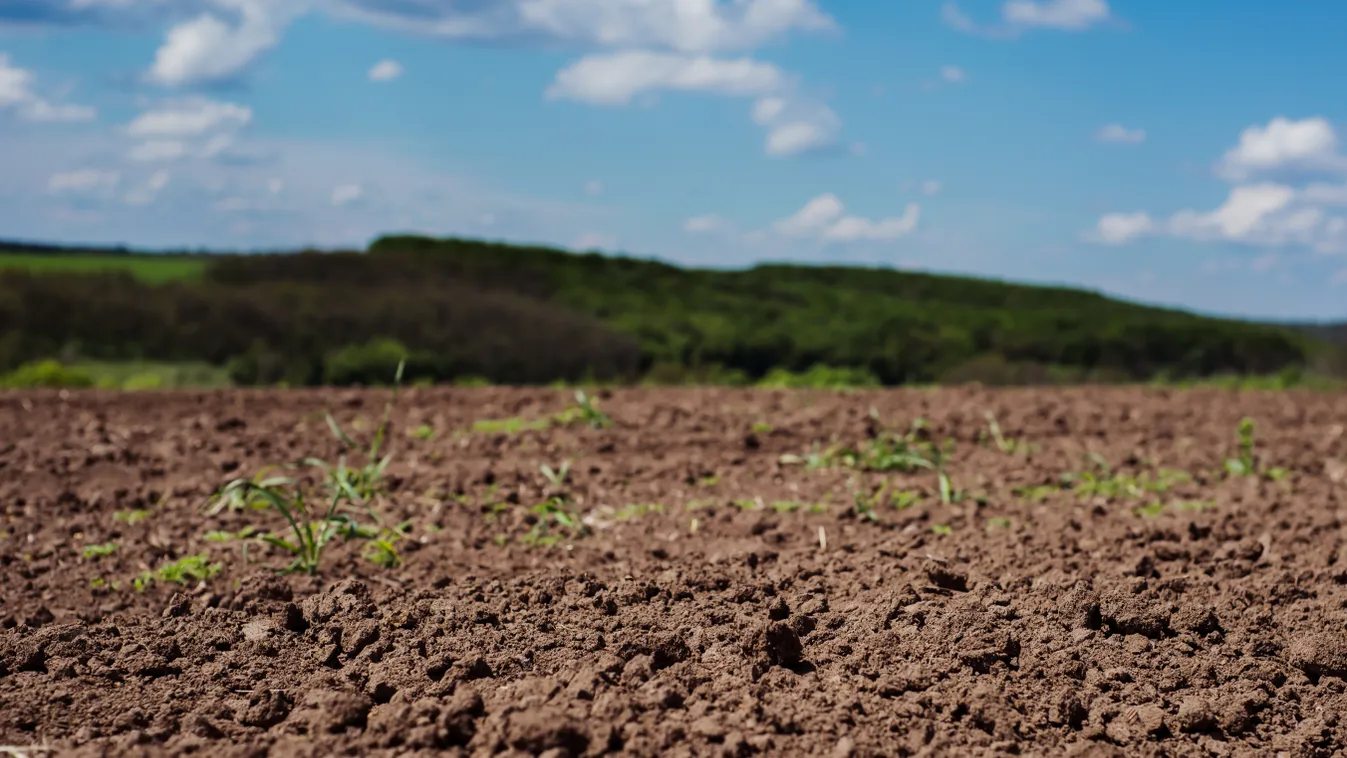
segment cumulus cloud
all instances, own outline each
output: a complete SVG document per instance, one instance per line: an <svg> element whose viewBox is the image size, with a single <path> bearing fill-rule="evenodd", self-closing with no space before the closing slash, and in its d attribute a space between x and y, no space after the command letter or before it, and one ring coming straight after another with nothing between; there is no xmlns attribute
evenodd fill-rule
<svg viewBox="0 0 1347 758"><path fill-rule="evenodd" d="M1098 142L1133 144L1144 142L1146 135L1145 130L1139 128L1129 129L1118 123L1112 123L1100 128L1095 134L1095 138Z"/></svg>
<svg viewBox="0 0 1347 758"><path fill-rule="evenodd" d="M73 104L57 104L38 96L32 89L36 78L33 73L12 63L6 54L0 53L0 111L14 110L21 119L32 122L47 123L88 121L94 119L97 114L95 108Z"/></svg>
<svg viewBox="0 0 1347 758"><path fill-rule="evenodd" d="M1001 5L1000 23L983 25L976 22L962 10L958 4L950 0L942 5L942 19L946 25L965 33L995 38L1013 38L1027 30L1036 28L1072 32L1084 31L1111 19L1113 14L1106 0L1008 0Z"/></svg>
<svg viewBox="0 0 1347 758"><path fill-rule="evenodd" d="M775 157L787 157L831 147L835 144L841 129L841 121L827 105L805 99L777 96L758 99L752 110L752 118L768 132L765 147L766 154Z"/></svg>
<svg viewBox="0 0 1347 758"><path fill-rule="evenodd" d="M1090 240L1108 244L1122 244L1144 235L1161 235L1201 242L1227 242L1263 247L1303 246L1322 253L1347 252L1347 218L1329 214L1324 207L1308 200L1305 193L1288 186L1274 183L1259 183L1235 186L1221 205L1208 211L1181 210L1160 221L1155 221L1145 212L1107 214L1100 219Z"/></svg>
<svg viewBox="0 0 1347 758"><path fill-rule="evenodd" d="M955 84L964 82L967 78L966 72L962 68L952 65L947 65L940 68L941 79L946 82Z"/></svg>
<svg viewBox="0 0 1347 758"><path fill-rule="evenodd" d="M84 192L112 189L120 183L120 176L119 172L94 169L81 169L74 171L52 174L47 181L47 188L51 193Z"/></svg>
<svg viewBox="0 0 1347 758"><path fill-rule="evenodd" d="M135 136L196 136L221 128L235 129L246 125L253 119L253 112L251 108L233 103L213 101L205 98L194 98L168 103L143 113L127 125L128 133Z"/></svg>
<svg viewBox="0 0 1347 758"><path fill-rule="evenodd" d="M700 234L723 232L731 230L733 225L714 214L707 214L693 217L684 221L682 227L685 232Z"/></svg>
<svg viewBox="0 0 1347 758"><path fill-rule="evenodd" d="M1296 246L1322 253L1347 253L1347 217L1339 209L1347 206L1347 184L1316 182L1299 187L1284 181L1252 178L1259 174L1310 172L1347 172L1347 161L1337 150L1337 136L1325 118L1309 118L1297 122L1279 116L1266 124L1245 128L1235 146L1228 149L1216 167L1216 175L1233 182L1227 197L1218 207L1208 210L1182 209L1158 221L1145 212L1105 214L1084 238L1104 244L1122 244L1143 235L1157 235L1203 242L1221 242L1273 248Z"/></svg>
<svg viewBox="0 0 1347 758"><path fill-rule="evenodd" d="M658 49L693 54L750 49L794 31L821 32L836 29L836 23L811 0L736 0L727 3L708 0L566 0L419 0L415 3L380 0L344 0L338 4L345 13L362 20L402 30L448 38L561 43L581 47Z"/></svg>
<svg viewBox="0 0 1347 758"><path fill-rule="evenodd" d="M778 233L793 237L808 237L830 242L871 241L890 241L907 235L915 229L919 218L919 208L915 203L909 203L901 216L874 220L845 214L845 207L839 198L831 193L825 193L810 200L796 213L775 223L773 227Z"/></svg>
<svg viewBox="0 0 1347 758"><path fill-rule="evenodd" d="M784 85L785 77L775 66L747 58L727 59L637 50L587 56L557 73L553 83L546 92L547 98L568 99L603 105L623 105L642 93L666 90L737 96L753 95L778 89Z"/></svg>
<svg viewBox="0 0 1347 758"><path fill-rule="evenodd" d="M308 4L303 0L214 0L215 9L205 12L170 28L148 72L148 78L155 83L168 86L180 86L226 80L239 74L278 43L281 32L293 17L304 10Z"/></svg>
<svg viewBox="0 0 1347 758"><path fill-rule="evenodd" d="M386 59L380 61L372 66L369 70L367 74L368 79L373 82L387 82L400 78L404 72L404 68L400 62L390 59Z"/></svg>
<svg viewBox="0 0 1347 758"><path fill-rule="evenodd" d="M192 156L208 159L222 156L233 146L237 132L251 123L253 116L252 108L234 103L217 101L197 97L165 102L144 112L127 124L125 133L139 142L127 153L132 160L141 162L172 161Z"/></svg>
<svg viewBox="0 0 1347 758"><path fill-rule="evenodd" d="M1294 120L1279 115L1264 125L1250 126L1241 133L1238 144L1226 152L1217 166L1218 173L1229 180L1243 180L1255 174L1282 170L1307 171L1347 172L1347 157L1338 152L1338 138L1333 128L1326 118L1316 117Z"/></svg>
<svg viewBox="0 0 1347 758"><path fill-rule="evenodd" d="M934 195L940 192L942 188L942 183L936 180L926 180L921 184L920 191L926 195Z"/></svg>
<svg viewBox="0 0 1347 758"><path fill-rule="evenodd" d="M605 106L623 106L640 95L665 91L678 91L734 97L757 97L751 112L753 120L767 129L765 153L774 157L792 156L835 145L841 126L840 120L830 108L793 92L791 79L774 65L745 57L729 59L640 50L589 55L557 73L545 95L550 99L565 99Z"/></svg>
<svg viewBox="0 0 1347 758"><path fill-rule="evenodd" d="M1110 213L1100 218L1092 235L1096 241L1107 244L1122 244L1144 234L1148 233L1154 228L1154 223L1148 214L1144 212L1132 213Z"/></svg>
<svg viewBox="0 0 1347 758"><path fill-rule="evenodd" d="M352 183L335 186L331 194L331 205L339 207L347 205L360 199L364 194L364 190L361 185Z"/></svg>

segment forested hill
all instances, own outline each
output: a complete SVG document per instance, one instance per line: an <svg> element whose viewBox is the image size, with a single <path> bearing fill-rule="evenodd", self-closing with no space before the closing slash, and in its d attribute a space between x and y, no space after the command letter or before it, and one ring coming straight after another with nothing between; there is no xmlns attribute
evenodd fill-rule
<svg viewBox="0 0 1347 758"><path fill-rule="evenodd" d="M501 382L525 383L592 378L722 381L748 381L781 369L798 372L820 365L867 373L885 384L976 380L998 383L1197 377L1339 367L1339 355L1316 335L1286 327L1211 318L1119 301L1093 292L871 268L764 265L744 270L694 270L652 261L482 242L398 236L379 239L367 251L163 257L114 251L81 250L78 267L60 252L33 247L0 256L0 280L0 368L72 350L102 359L143 358L230 363L237 381L302 383L368 381L405 349L414 375L443 380L470 374ZM159 261L179 268L154 270Z"/></svg>

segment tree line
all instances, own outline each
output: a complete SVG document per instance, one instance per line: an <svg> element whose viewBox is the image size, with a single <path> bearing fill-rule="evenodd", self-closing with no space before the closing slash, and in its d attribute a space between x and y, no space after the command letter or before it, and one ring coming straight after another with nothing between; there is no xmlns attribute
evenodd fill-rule
<svg viewBox="0 0 1347 758"><path fill-rule="evenodd" d="M630 381L644 375L670 381L727 378L748 382L779 371L802 372L818 366L863 371L885 384L975 380L993 383L1181 378L1341 367L1339 352L1308 332L1125 303L1088 291L870 268L767 265L732 271L686 269L655 261L468 240L396 236L379 239L366 251L211 256L200 280L148 285L125 273L75 274L0 272L0 371L36 359L72 353L102 359L202 360L226 365L238 383L370 383L405 354L412 377L439 381L472 376L503 383L597 380Z"/></svg>

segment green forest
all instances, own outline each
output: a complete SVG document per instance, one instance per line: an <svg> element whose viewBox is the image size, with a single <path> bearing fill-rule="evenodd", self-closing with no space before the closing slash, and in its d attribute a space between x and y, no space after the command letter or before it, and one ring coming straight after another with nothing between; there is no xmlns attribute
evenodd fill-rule
<svg viewBox="0 0 1347 758"><path fill-rule="evenodd" d="M871 268L765 264L742 270L692 270L650 260L467 240L395 236L378 239L365 251L242 254L158 253L0 244L0 371L35 377L54 370L51 361L138 362L217 367L236 385L372 384L386 382L404 357L409 381L483 381L506 384L569 382L908 384L979 382L990 384L1180 381L1219 376L1345 375L1342 327L1300 328L1213 318L1130 303L1082 290Z"/></svg>

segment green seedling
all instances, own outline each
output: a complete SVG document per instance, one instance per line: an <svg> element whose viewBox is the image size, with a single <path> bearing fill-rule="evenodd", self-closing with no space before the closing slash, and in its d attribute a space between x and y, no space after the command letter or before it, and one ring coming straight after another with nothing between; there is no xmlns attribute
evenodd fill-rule
<svg viewBox="0 0 1347 758"><path fill-rule="evenodd" d="M1250 476L1256 474L1256 462L1254 450L1255 421L1247 416L1240 420L1237 429L1237 435L1239 448L1237 457L1225 459L1224 466L1229 474L1235 476Z"/></svg>
<svg viewBox="0 0 1347 758"><path fill-rule="evenodd" d="M891 496L891 503L894 508L898 510L905 510L919 503L922 497L920 492L913 490L899 490L893 492Z"/></svg>
<svg viewBox="0 0 1347 758"><path fill-rule="evenodd" d="M1224 462L1224 468L1230 476L1256 476L1261 475L1272 481L1280 481L1289 475L1289 470L1279 467L1264 468L1255 454L1255 421L1248 417L1243 417L1237 426L1238 454L1233 458L1227 458Z"/></svg>
<svg viewBox="0 0 1347 758"><path fill-rule="evenodd" d="M554 496L533 507L530 512L536 519L527 534L520 538L521 543L530 546L550 547L568 539L578 539L588 534L588 529L570 502L564 497Z"/></svg>
<svg viewBox="0 0 1347 758"><path fill-rule="evenodd" d="M1005 517L991 517L987 519L987 527L988 531L991 531L999 529L1010 529L1013 525L1012 519Z"/></svg>
<svg viewBox="0 0 1347 758"><path fill-rule="evenodd" d="M549 428L551 424L551 419L528 420L518 417L512 417L503 419L490 419L475 421L472 426L472 431L479 433L501 433L513 435L523 431L540 431Z"/></svg>
<svg viewBox="0 0 1347 758"><path fill-rule="evenodd" d="M627 504L613 513L613 518L620 521L625 521L639 518L651 513L663 513L665 509L662 504L654 503Z"/></svg>
<svg viewBox="0 0 1347 758"><path fill-rule="evenodd" d="M1109 499L1142 499L1152 494L1161 494L1167 492L1178 484L1191 481L1191 476L1185 472L1169 469L1161 469L1155 473L1145 472L1135 475L1113 472L1106 468L1100 473L1086 471L1079 474L1068 474L1063 476L1063 483L1074 491L1078 497L1101 497Z"/></svg>
<svg viewBox="0 0 1347 758"><path fill-rule="evenodd" d="M137 592L141 592L153 582L168 582L184 585L194 582L206 581L218 574L222 568L219 563L210 563L208 554L204 553L185 557L162 565L154 571L145 571L132 581Z"/></svg>
<svg viewBox="0 0 1347 758"><path fill-rule="evenodd" d="M764 422L756 422L750 427L750 431L755 434L766 434L771 432L774 428L772 424Z"/></svg>
<svg viewBox="0 0 1347 758"><path fill-rule="evenodd" d="M874 492L867 495L859 492L855 493L853 508L858 517L871 521L879 521L877 510L878 504L883 500L887 487L887 482Z"/></svg>
<svg viewBox="0 0 1347 758"><path fill-rule="evenodd" d="M544 477L548 482L550 488L555 492L559 492L563 490L567 482L571 465L571 461L564 461L556 470L546 464L540 465L540 470Z"/></svg>
<svg viewBox="0 0 1347 758"><path fill-rule="evenodd" d="M414 438L420 440L429 440L435 436L435 429L428 424L423 423L412 430L409 434Z"/></svg>
<svg viewBox="0 0 1347 758"><path fill-rule="evenodd" d="M1165 506L1163 502L1159 501L1155 501L1146 505L1137 507L1133 509L1134 513L1142 517L1151 518L1158 516L1164 511Z"/></svg>
<svg viewBox="0 0 1347 758"><path fill-rule="evenodd" d="M612 418L599 409L595 400L582 390L576 390L575 395L576 405L555 415L554 419L559 425L566 426L582 422L596 429L607 428L613 425Z"/></svg>
<svg viewBox="0 0 1347 758"><path fill-rule="evenodd" d="M133 526L148 519L153 515L152 511L139 509L127 511L115 511L113 515L113 520L129 526Z"/></svg>
<svg viewBox="0 0 1347 758"><path fill-rule="evenodd" d="M393 546L406 527L386 528L375 507L375 500L383 494L382 479L392 454L380 456L387 432L392 406L396 400L406 362L400 362L395 377L393 392L384 409L382 419L371 442L363 450L365 465L358 469L347 466L345 454L341 455L335 465L317 458L305 458L295 467L309 467L322 472L323 508L314 515L309 512L307 495L295 477L267 475L276 467L265 468L254 477L233 479L213 496L207 507L213 516L223 510L273 510L283 518L289 527L288 537L266 532L257 533L255 540L289 552L294 559L283 571L316 574L324 549L335 539L368 541L365 557L380 565L395 565L400 561ZM360 448L328 411L324 417L334 436L348 449ZM358 514L368 516L373 526L362 525L357 518Z"/></svg>
<svg viewBox="0 0 1347 758"><path fill-rule="evenodd" d="M226 543L237 540L241 541L246 540L252 537L256 534L256 528L251 526L246 526L238 532L232 532L220 530L213 530L203 535L203 539L210 542L222 543Z"/></svg>
<svg viewBox="0 0 1347 758"><path fill-rule="evenodd" d="M83 548L82 554L85 559L89 559L96 560L100 558L111 556L118 551L119 547L118 543L109 542L109 543L94 545L88 545Z"/></svg>
<svg viewBox="0 0 1347 758"><path fill-rule="evenodd" d="M995 415L991 411L987 411L984 415L987 421L990 436L997 449L1006 454L1012 454L1033 452L1037 450L1037 446L1004 436Z"/></svg>
<svg viewBox="0 0 1347 758"><path fill-rule="evenodd" d="M1216 507L1215 501L1205 500L1197 501L1181 501L1173 504L1173 508L1180 512L1202 512Z"/></svg>
<svg viewBox="0 0 1347 758"><path fill-rule="evenodd" d="M931 525L931 531L935 534L943 536L947 536L952 535L953 531L952 527L948 525L938 524Z"/></svg>

